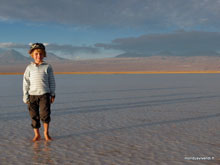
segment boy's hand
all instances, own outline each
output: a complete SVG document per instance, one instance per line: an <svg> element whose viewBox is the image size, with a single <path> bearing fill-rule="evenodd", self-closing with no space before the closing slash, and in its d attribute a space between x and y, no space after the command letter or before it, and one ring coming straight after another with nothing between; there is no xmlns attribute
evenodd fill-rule
<svg viewBox="0 0 220 165"><path fill-rule="evenodd" d="M55 101L55 96L51 96L51 100L50 98L51 104Z"/></svg>

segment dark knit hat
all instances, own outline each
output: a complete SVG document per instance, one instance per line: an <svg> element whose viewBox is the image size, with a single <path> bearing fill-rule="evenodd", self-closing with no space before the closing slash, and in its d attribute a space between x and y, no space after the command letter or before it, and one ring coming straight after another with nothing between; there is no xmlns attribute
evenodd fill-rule
<svg viewBox="0 0 220 165"><path fill-rule="evenodd" d="M31 54L34 49L41 49L45 51L45 46L41 43L35 43L30 46L29 54Z"/></svg>

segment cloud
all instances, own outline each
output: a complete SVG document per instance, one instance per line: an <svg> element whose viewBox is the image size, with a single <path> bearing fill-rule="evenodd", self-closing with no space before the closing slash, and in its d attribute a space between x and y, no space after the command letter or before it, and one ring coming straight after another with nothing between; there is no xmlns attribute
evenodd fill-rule
<svg viewBox="0 0 220 165"><path fill-rule="evenodd" d="M75 46L66 44L66 45L51 44L47 44L46 48L47 48L48 51L57 51L66 53L70 53L72 54L81 52L81 53L85 52L83 53L90 53L92 54L99 53L99 49L97 47L85 46Z"/></svg>
<svg viewBox="0 0 220 165"><path fill-rule="evenodd" d="M122 0L118 1L108 0L82 0L78 1L62 0L63 1L46 0L42 1L30 0L15 1L1 0L0 13L0 19L5 20L22 20L34 22L51 22L63 24L68 24L80 26L87 26L100 27L104 26L133 27L140 27L149 29L160 28L193 28L198 26L220 28L219 18L220 19L220 0Z"/></svg>
<svg viewBox="0 0 220 165"><path fill-rule="evenodd" d="M220 50L220 33L218 32L212 32L192 31L188 32L184 31L180 31L176 32L163 34L150 34L144 35L137 37L123 38L119 38L114 40L110 43L98 43L94 46L100 47L106 49L111 49L120 50L127 53L141 54L152 55L162 52L171 52L175 54L176 55L186 54L193 55L193 53L219 52Z"/></svg>
<svg viewBox="0 0 220 165"><path fill-rule="evenodd" d="M29 45L22 44L9 42L4 42L6 43L0 43L0 48L4 48L15 49L28 49L29 47Z"/></svg>
<svg viewBox="0 0 220 165"><path fill-rule="evenodd" d="M99 48L95 47L87 46L75 46L66 44L62 45L56 44L44 43L45 47L46 45L46 50L49 52L59 52L61 54L66 54L74 56L76 54L83 54L81 53L88 54L99 54L100 52ZM6 43L0 43L0 48L7 49L23 49L27 51L30 48L30 44L32 43L27 44L23 44L17 43L8 42Z"/></svg>

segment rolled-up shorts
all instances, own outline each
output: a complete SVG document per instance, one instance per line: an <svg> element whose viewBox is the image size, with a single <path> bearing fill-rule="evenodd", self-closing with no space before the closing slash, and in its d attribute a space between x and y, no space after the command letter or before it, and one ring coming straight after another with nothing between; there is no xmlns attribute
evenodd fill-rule
<svg viewBox="0 0 220 165"><path fill-rule="evenodd" d="M31 126L34 128L39 128L41 127L40 120L44 123L49 123L51 120L50 116L51 112L50 105L51 105L50 100L50 94L48 93L41 95L30 95L29 100L29 102L28 107L30 116L32 121Z"/></svg>

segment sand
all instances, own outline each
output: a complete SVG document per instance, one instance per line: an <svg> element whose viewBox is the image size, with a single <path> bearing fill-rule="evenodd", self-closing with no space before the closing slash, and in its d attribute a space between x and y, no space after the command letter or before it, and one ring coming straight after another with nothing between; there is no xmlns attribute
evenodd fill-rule
<svg viewBox="0 0 220 165"><path fill-rule="evenodd" d="M183 57L169 56L165 57L159 56L151 56L153 57L137 58L114 58L92 59L78 60L56 61L48 61L52 65L55 72L189 72L193 71L206 72L220 71L219 62L220 64L220 57L201 56L191 57ZM2 63L0 66L0 74L7 73L23 73L25 69L29 62L19 63Z"/></svg>
<svg viewBox="0 0 220 165"><path fill-rule="evenodd" d="M22 75L0 75L0 127L1 131L0 138L0 164L68 164L92 164L96 165L103 164L113 164L144 165L148 164L153 165L161 164L165 165L204 164L220 164L220 158L220 88L219 86L220 78L219 74L173 74L171 75L154 74L150 75L56 75L57 89L57 96L55 102L52 106L51 136L55 139L51 142L45 142L43 139L38 142L32 142L33 132L30 126L30 120L26 105L22 103ZM43 136L43 131L41 128L41 133Z"/></svg>

